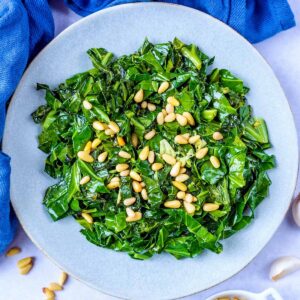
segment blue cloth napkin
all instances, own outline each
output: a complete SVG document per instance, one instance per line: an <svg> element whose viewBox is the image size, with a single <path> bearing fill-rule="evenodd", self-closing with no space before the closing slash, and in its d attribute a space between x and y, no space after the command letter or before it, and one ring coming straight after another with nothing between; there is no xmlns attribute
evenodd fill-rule
<svg viewBox="0 0 300 300"><path fill-rule="evenodd" d="M1 141L4 127L6 103L9 98L15 89L20 79L29 60L45 45L54 37L54 24L51 11L46 0L1 0L0 3L0 95L0 141ZM11 211L9 198L10 158L6 155L0 152L0 254L3 253L8 245L13 239L17 223Z"/></svg>
<svg viewBox="0 0 300 300"><path fill-rule="evenodd" d="M47 0L0 0L0 117L0 141L1 141L4 127L6 104L16 87L27 64L34 55L54 37L54 25L52 15ZM257 42L295 25L294 16L286 0L193 0L163 0L163 2L169 2L193 7L209 14L228 24L247 38L250 42ZM0 152L0 255L4 251L13 238L16 227L16 222L12 215L9 202L10 157ZM85 16L104 8L120 4L141 1L119 0L65 0L66 4L78 14Z"/></svg>
<svg viewBox="0 0 300 300"><path fill-rule="evenodd" d="M237 31L251 42L253 43L261 41L283 30L285 30L295 25L295 22L293 14L286 0L161 0L161 2L165 2L183 5L198 9L211 15L226 23ZM126 3L137 2L151 2L151 0L142 1L142 0L133 1L127 0L105 0L101 1L97 0L65 0L65 3L73 10L81 16L86 16L101 9L112 6Z"/></svg>

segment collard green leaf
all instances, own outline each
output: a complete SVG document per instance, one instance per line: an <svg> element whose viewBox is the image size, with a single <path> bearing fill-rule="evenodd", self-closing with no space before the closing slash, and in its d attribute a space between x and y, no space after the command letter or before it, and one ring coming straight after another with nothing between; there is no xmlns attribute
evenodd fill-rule
<svg viewBox="0 0 300 300"><path fill-rule="evenodd" d="M109 229L117 233L123 230L127 227L126 217L126 213L125 212L121 212L117 214L111 213L107 213L106 215L105 224L107 227Z"/></svg>
<svg viewBox="0 0 300 300"><path fill-rule="evenodd" d="M55 221L65 216L68 210L68 188L67 184L63 181L61 181L61 182L48 188L45 195L43 202L53 220Z"/></svg>
<svg viewBox="0 0 300 300"><path fill-rule="evenodd" d="M243 85L243 81L240 79L236 77L230 72L227 70L223 69L219 71L220 77L220 79L223 86L227 87L232 90L236 92L242 93L243 91L244 86Z"/></svg>
<svg viewBox="0 0 300 300"><path fill-rule="evenodd" d="M156 206L160 205L163 199L163 194L160 188L160 186L159 182L153 179L146 176L142 176L144 183L145 181L146 188L148 195L148 200L151 204L152 206Z"/></svg>
<svg viewBox="0 0 300 300"><path fill-rule="evenodd" d="M206 162L202 165L201 170L201 178L206 182L210 184L214 184L218 182L219 180L225 176L225 172L222 168L218 169L214 168L211 162Z"/></svg>
<svg viewBox="0 0 300 300"><path fill-rule="evenodd" d="M91 138L92 134L92 130L89 124L86 122L85 118L76 117L72 137L74 153L80 151Z"/></svg>
<svg viewBox="0 0 300 300"><path fill-rule="evenodd" d="M263 119L259 118L254 118L252 123L249 122L245 124L244 131L244 136L249 139L264 144L269 142L268 135L267 127L265 122Z"/></svg>
<svg viewBox="0 0 300 300"><path fill-rule="evenodd" d="M268 192L271 182L266 172L261 172L253 184L250 188L245 195L246 202L247 202L252 210L253 210L260 204L262 200L268 196Z"/></svg>

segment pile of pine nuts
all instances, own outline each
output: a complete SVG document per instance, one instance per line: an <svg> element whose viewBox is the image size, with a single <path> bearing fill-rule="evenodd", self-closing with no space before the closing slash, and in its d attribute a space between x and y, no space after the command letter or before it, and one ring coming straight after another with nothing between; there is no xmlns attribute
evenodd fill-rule
<svg viewBox="0 0 300 300"><path fill-rule="evenodd" d="M60 291L62 290L65 283L68 277L67 273L63 272L62 272L59 277L58 282L52 282L47 286L49 287L43 287L42 290L46 300L54 300L56 295L55 296L55 292ZM34 258L32 257L26 257L21 259L17 261L17 266L21 275L25 275L29 273L31 270L33 266ZM21 249L18 247L11 247L6 253L6 257L11 257L16 255L20 253Z"/></svg>
<svg viewBox="0 0 300 300"><path fill-rule="evenodd" d="M193 215L196 209L193 203L197 201L196 197L188 192L188 187L184 182L189 179L185 165L177 158L168 154L164 154L160 157L165 163L155 161L155 154L148 145L139 151L139 159L143 161L148 160L152 170L156 172L164 168L165 164L171 166L170 176L172 177L172 184L179 190L175 199L171 199L164 202L164 207L173 209L180 208L182 204L187 213ZM142 175L131 169L129 163L121 163L116 165L115 169L119 176L112 177L107 185L108 190L118 189L121 184L120 177L129 176L132 180L132 188L135 193L140 193L143 200L148 200L147 188L142 180ZM181 114L175 113L175 107L180 106L180 101L173 96L168 97L166 106L157 115L156 120L158 125L162 125L166 123L177 121L180 126L194 126L195 122L194 118L190 112L184 112ZM189 144L195 147L195 158L201 160L208 154L209 150L205 143L199 135L191 135L188 133L175 136L174 142L179 145ZM92 125L96 131L104 131L105 134L111 137L115 137L120 131L118 124L112 120L108 124L98 121L94 121ZM97 138L85 145L84 150L77 153L78 157L85 162L92 163L94 159L91 153L94 150L101 144L101 140ZM141 212L135 211L131 207L136 201L136 196L123 200L127 216L126 222L134 222L140 220L142 216ZM153 113L156 109L155 104L144 101L144 89L139 89L134 96L134 101L138 104L140 104L142 109L147 109ZM207 212L211 212L219 209L219 204L215 203L204 203L202 207L203 211ZM169 82L165 81L160 84L157 93L161 94L167 91L170 86ZM209 159L214 168L220 168L221 163L218 157L212 155ZM150 140L156 136L156 130L152 129L144 134L145 140ZM108 157L108 153L106 151L99 154L97 160L102 163L106 161ZM224 138L221 132L216 131L212 135L212 139L216 141L220 141ZM81 216L89 223L93 223L93 218L88 212L82 212ZM122 150L117 155L127 160L131 160L131 154ZM139 142L137 136L134 132L131 137L131 143L136 149ZM121 147L126 145L124 138L117 136L117 144ZM85 176L79 181L82 186L90 181L90 176ZM85 100L82 104L86 110L92 109L92 104Z"/></svg>

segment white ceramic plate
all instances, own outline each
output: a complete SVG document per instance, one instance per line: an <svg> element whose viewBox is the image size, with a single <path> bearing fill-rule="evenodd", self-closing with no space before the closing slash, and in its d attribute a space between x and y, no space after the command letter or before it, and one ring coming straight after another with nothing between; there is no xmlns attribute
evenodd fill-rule
<svg viewBox="0 0 300 300"><path fill-rule="evenodd" d="M225 280L245 267L267 243L281 222L288 208L295 185L298 161L297 143L293 118L283 91L269 66L253 47L232 29L208 15L186 7L157 3L143 3L118 6L107 9L92 15L71 26L46 47L30 65L16 91L9 109L4 139L4 151L12 157L11 197L14 208L26 232L37 245L51 258L66 271L90 285L106 293L125 298L156 299L176 298L204 290ZM249 101L253 105L255 114L265 118L269 127L271 141L274 146L271 151L276 155L278 167L269 173L273 183L270 190L270 196L257 209L255 221L247 228L224 242L224 252L219 255L207 252L194 259L186 259L178 261L169 255L158 255L147 261L132 260L127 254L99 248L87 242L79 232L79 226L71 217L54 224L41 204L45 189L55 182L43 172L45 155L38 149L37 136L40 128L32 122L30 114L44 102L43 93L35 90L35 82L46 83L53 87L71 75L92 67L85 51L92 47L104 47L118 55L135 51L141 44L146 36L153 42L162 42L171 40L176 36L185 42L198 44L209 56L216 56L215 66L229 68L250 87Z"/></svg>

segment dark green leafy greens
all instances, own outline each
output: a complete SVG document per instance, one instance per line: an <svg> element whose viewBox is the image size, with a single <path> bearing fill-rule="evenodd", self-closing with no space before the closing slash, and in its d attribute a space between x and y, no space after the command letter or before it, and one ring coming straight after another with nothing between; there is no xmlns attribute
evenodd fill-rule
<svg viewBox="0 0 300 300"><path fill-rule="evenodd" d="M207 249L220 254L222 250L221 240L230 236L250 223L254 216L255 209L267 195L271 182L266 172L275 166L275 158L264 151L270 147L266 123L263 119L253 117L251 108L246 101L246 95L249 90L242 81L227 70L214 69L210 73L209 68L213 61L195 45L187 45L176 38L171 42L153 45L147 39L137 52L117 58L111 53L102 48L94 48L87 51L94 68L69 78L54 89L44 84L38 84L37 88L45 91L46 104L39 107L32 115L34 121L42 125L42 131L39 136L39 148L48 154L45 165L45 171L60 182L48 188L43 203L54 221L71 215L84 227L81 231L87 240L99 246L126 252L135 259L147 259L156 253L167 252L178 258L193 257ZM173 186L170 174L171 166L165 164L161 155L166 153L175 156L185 165L189 178L185 183L189 191L194 197L195 214L188 214L183 207L175 209L165 208L164 201L176 199L178 189ZM140 174L148 194L148 201L132 190L132 180L129 176L121 177L119 189L108 189L108 182L117 175L115 165L128 162L131 168ZM195 125L180 126L176 121L159 125L156 121L157 115L166 105L168 96L174 96L181 104L174 109L176 113L190 112L195 120ZM148 160L139 160L139 153L146 145L155 153L155 162L164 163L164 168L157 172L153 171ZM102 141L91 153L94 162L87 162L77 158L77 153L83 150L86 144L96 138ZM128 222L123 200L131 197L137 197L131 209L142 213L142 218L136 222ZM120 131L112 137L103 131L94 129L92 125L95 120L107 124L112 120L118 124ZM178 145L173 141L177 134L201 135L201 140L195 145ZM150 111L134 101L134 96L141 88L144 92L144 100L157 106L155 111ZM220 208L210 212L203 210L203 203L216 203ZM203 147L208 147L208 153L203 159L197 159L194 154ZM163 81L169 82L170 86L162 95L156 92ZM208 158L213 155L217 157L222 165L216 169ZM144 133L156 129L156 135L150 140L144 139ZM120 150L131 153L131 159L127 160L117 155ZM222 132L224 139L217 141L211 137L215 131ZM132 145L131 140L133 132L138 136L139 144L137 148ZM97 161L98 154L108 152L108 159L103 162ZM80 186L80 179L88 175L91 181ZM92 223L81 217L84 212L94 218ZM83 105L84 99L93 106L87 110ZM121 136L126 142L122 147L117 141Z"/></svg>

